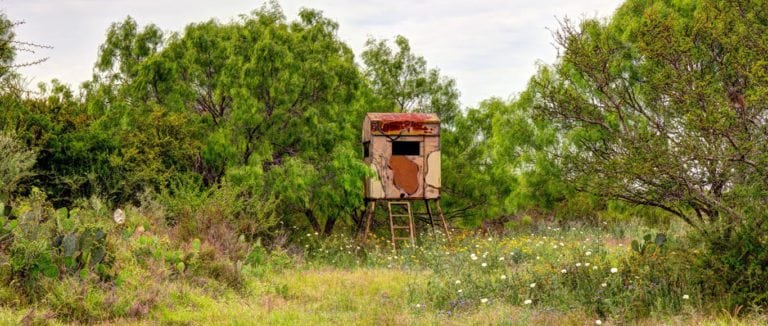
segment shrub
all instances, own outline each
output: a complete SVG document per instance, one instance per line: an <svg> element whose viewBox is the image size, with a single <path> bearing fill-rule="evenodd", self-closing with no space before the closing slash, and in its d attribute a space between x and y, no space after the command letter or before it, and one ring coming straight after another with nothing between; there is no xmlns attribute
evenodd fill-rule
<svg viewBox="0 0 768 326"><path fill-rule="evenodd" d="M104 280L111 278L112 273L111 266L113 262L113 250L108 238L111 222L106 215L107 210L96 198L81 203L79 208L55 211L45 200L45 194L34 187L29 197L21 201L15 210L19 223L13 230L9 249L10 265L10 282L32 299L38 299L41 292L40 283L41 277L58 278L61 274L78 275L82 278L87 278L92 272Z"/></svg>
<svg viewBox="0 0 768 326"><path fill-rule="evenodd" d="M764 233L758 232L759 228L752 228L745 225L727 233L714 233L705 238L696 238L704 244L702 252L696 256L696 268L700 273L701 281L706 291L706 295L723 303L728 311L732 311L738 307L750 308L764 306L768 301L768 267L768 236Z"/></svg>
<svg viewBox="0 0 768 326"><path fill-rule="evenodd" d="M31 167L35 164L36 152L27 148L20 142L11 136L3 133L0 133L0 163L0 217L7 210L5 206L10 204L11 195L14 193L19 182L24 178L31 175Z"/></svg>

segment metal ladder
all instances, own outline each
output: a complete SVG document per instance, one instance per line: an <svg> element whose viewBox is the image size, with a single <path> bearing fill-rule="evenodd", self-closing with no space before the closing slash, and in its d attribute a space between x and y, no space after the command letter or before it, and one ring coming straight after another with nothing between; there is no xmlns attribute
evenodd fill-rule
<svg viewBox="0 0 768 326"><path fill-rule="evenodd" d="M396 240L410 240L412 246L415 246L415 232L414 228L412 212L410 202L406 201L401 202L388 202L388 213L389 217L393 249L396 250ZM397 206L404 207L408 214L393 214L393 206ZM407 217L407 221L408 225L395 225L395 217ZM407 230L408 234L408 237L400 237L396 235L396 230Z"/></svg>

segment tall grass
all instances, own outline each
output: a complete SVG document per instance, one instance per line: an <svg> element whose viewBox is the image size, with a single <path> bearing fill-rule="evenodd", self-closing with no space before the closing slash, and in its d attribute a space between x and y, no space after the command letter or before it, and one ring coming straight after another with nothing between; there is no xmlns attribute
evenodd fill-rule
<svg viewBox="0 0 768 326"><path fill-rule="evenodd" d="M62 322L196 324L221 323L248 325L256 322L270 324L522 324L649 323L759 322L765 318L758 312L745 318L732 309L720 310L716 300L705 295L703 279L692 267L698 248L688 247L683 230L676 227L657 230L633 223L587 225L535 223L503 234L481 236L467 231L457 231L450 243L441 235L421 234L417 245L393 251L386 237L374 236L365 244L343 234L326 238L314 233L289 234L291 241L252 242L237 234L235 226L195 222L201 229L197 238L183 218L168 224L162 211L151 209L157 204L149 202L138 208L126 207L126 224L109 226L109 217L86 205L78 213L103 226L108 233L109 263L104 271L86 268L71 273L62 266L59 276L35 278L36 297L32 300L23 299L11 283L0 285L0 322L18 323L25 321L56 324ZM196 218L205 213L220 223L233 223L227 218L214 216L219 210L209 208L185 213ZM0 277L13 279L8 268L9 257L5 251L0 256ZM52 211L42 208L35 214L42 221ZM655 236L663 231L666 238L657 244ZM46 249L57 258L57 249Z"/></svg>

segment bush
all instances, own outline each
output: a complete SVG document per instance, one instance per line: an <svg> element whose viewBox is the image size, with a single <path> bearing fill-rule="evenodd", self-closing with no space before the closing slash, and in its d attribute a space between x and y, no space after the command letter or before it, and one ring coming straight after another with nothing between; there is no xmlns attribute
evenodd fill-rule
<svg viewBox="0 0 768 326"><path fill-rule="evenodd" d="M768 303L768 248L768 236L757 228L743 225L730 232L722 232L696 238L704 244L703 251L697 256L696 267L701 276L701 283L706 287L706 295L723 303L728 311L733 311L739 307L753 308L763 306Z"/></svg>
<svg viewBox="0 0 768 326"><path fill-rule="evenodd" d="M10 204L11 196L15 192L17 184L24 178L31 175L31 168L35 163L36 153L11 136L3 133L0 133L0 163L0 216L4 215L5 206Z"/></svg>
<svg viewBox="0 0 768 326"><path fill-rule="evenodd" d="M29 197L21 201L14 213L19 217L17 227L14 228L9 249L10 265L9 282L32 299L38 299L41 292L40 282L43 277L57 278L61 275L77 275L85 279L92 273L104 280L111 278L112 273L111 266L113 262L112 246L108 239L111 221L108 217L106 208L97 199L81 202L81 207L69 211L65 209L55 211L45 200L45 195L34 187Z"/></svg>

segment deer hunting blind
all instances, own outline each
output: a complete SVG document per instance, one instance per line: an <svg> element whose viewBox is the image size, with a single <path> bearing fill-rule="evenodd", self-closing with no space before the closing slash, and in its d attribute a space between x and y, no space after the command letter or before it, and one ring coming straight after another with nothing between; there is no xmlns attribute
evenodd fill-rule
<svg viewBox="0 0 768 326"><path fill-rule="evenodd" d="M440 120L436 114L428 113L368 113L363 121L362 138L364 161L376 174L364 180L364 191L367 208L364 238L367 237L377 202L386 203L393 245L399 240L410 240L413 245L415 229L411 207L412 202L423 201L426 208L426 216L434 231L434 221L429 201L434 201L447 237L448 229L439 203L441 180L440 143ZM398 208L405 213L393 214L393 207ZM408 237L396 236L401 230L406 232Z"/></svg>

